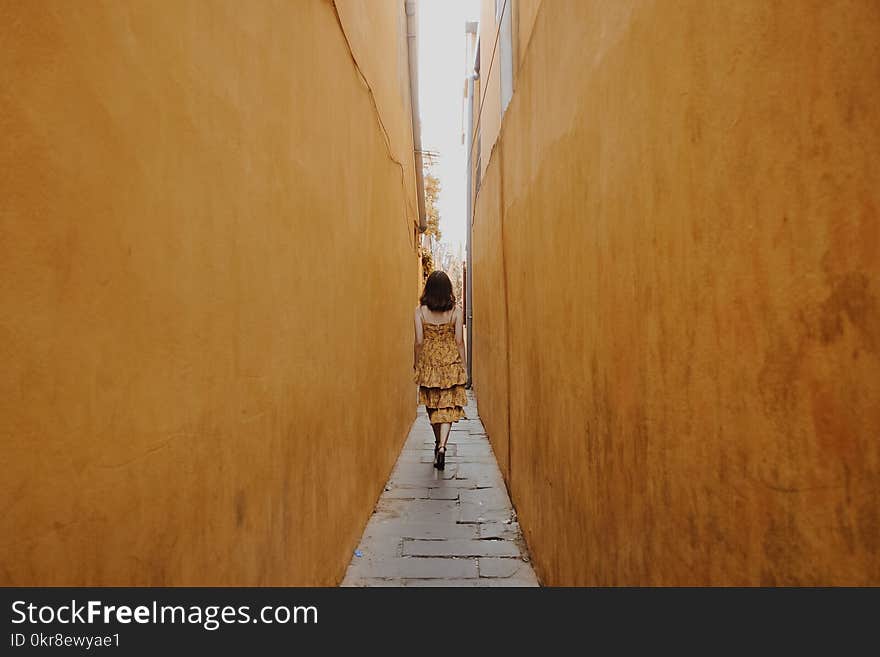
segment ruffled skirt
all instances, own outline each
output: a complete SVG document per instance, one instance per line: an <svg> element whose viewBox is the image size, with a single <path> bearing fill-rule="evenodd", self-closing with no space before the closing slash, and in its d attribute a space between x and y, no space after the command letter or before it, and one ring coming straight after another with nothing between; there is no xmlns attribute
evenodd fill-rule
<svg viewBox="0 0 880 657"><path fill-rule="evenodd" d="M419 391L419 403L424 404L431 424L452 423L466 418L463 408L467 403L467 399L464 385L456 385L450 388L432 388L420 386Z"/></svg>
<svg viewBox="0 0 880 657"><path fill-rule="evenodd" d="M466 380L466 372L460 362L447 365L433 366L425 364L417 369L415 379L419 386L419 403L425 405L430 424L451 423L467 418L463 408L467 403L467 397L465 388Z"/></svg>

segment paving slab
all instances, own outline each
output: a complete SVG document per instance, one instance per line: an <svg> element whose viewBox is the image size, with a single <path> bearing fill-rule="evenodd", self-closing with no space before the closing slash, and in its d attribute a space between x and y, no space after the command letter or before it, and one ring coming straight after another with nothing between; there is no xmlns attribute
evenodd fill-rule
<svg viewBox="0 0 880 657"><path fill-rule="evenodd" d="M434 540L454 538L479 538L479 526L474 524L462 524L436 520L432 521L409 519L379 519L375 522L371 521L365 532L365 536L384 537L392 537L402 542L404 538Z"/></svg>
<svg viewBox="0 0 880 657"><path fill-rule="evenodd" d="M456 453L460 456L490 456L494 455L491 448L486 441L480 442L475 441L469 444L460 444Z"/></svg>
<svg viewBox="0 0 880 657"><path fill-rule="evenodd" d="M429 499L429 489L417 487L415 488L395 488L385 491L382 497L384 499Z"/></svg>
<svg viewBox="0 0 880 657"><path fill-rule="evenodd" d="M487 587L505 587L528 588L540 586L535 576L527 578L520 578L516 577L506 578L485 578L481 577L475 580L480 583L476 586Z"/></svg>
<svg viewBox="0 0 880 657"><path fill-rule="evenodd" d="M341 584L342 587L398 587L401 585L394 580L390 579L359 577L352 577ZM430 582L435 580L419 580L417 581ZM445 580L437 580L441 582Z"/></svg>
<svg viewBox="0 0 880 657"><path fill-rule="evenodd" d="M477 560L473 558L434 558L412 557L389 557L382 559L368 560L360 559L358 563L350 566L349 573L353 578L362 579L377 579L436 578L477 578Z"/></svg>
<svg viewBox="0 0 880 657"><path fill-rule="evenodd" d="M441 579L407 579L401 580L403 584L394 584L398 586L413 587L472 587L487 586L486 582L491 582L492 580L476 578L464 579ZM390 580L382 580L387 582Z"/></svg>
<svg viewBox="0 0 880 657"><path fill-rule="evenodd" d="M423 478L409 478L401 476L391 482L394 487L411 488L415 488L426 487L430 489L437 488L456 488L473 489L491 487L494 483L483 480L461 478L460 480L454 477L448 479L440 478L434 480L430 480ZM419 464L423 467L434 467L430 464Z"/></svg>
<svg viewBox="0 0 880 657"><path fill-rule="evenodd" d="M496 487L477 490L464 490L460 496L460 511L459 522L469 523L504 522L512 519L512 508L505 489Z"/></svg>
<svg viewBox="0 0 880 657"><path fill-rule="evenodd" d="M450 539L446 540L404 540L403 545L403 556L410 556L478 557L520 557L520 549L514 542L501 540L483 540Z"/></svg>
<svg viewBox="0 0 880 657"><path fill-rule="evenodd" d="M486 522L478 525L479 536L481 539L500 538L510 540L515 540L522 535L521 530L518 523L514 521L512 522L505 521L503 522Z"/></svg>
<svg viewBox="0 0 880 657"><path fill-rule="evenodd" d="M530 564L527 547L479 415L475 400L469 391L469 402L465 410L469 419L454 424L448 442L446 469L442 473L433 468L433 435L423 408L419 413L345 575L342 586L448 586L452 587L539 586L538 581Z"/></svg>
<svg viewBox="0 0 880 657"><path fill-rule="evenodd" d="M456 478L462 480L467 480L472 482L477 485L484 487L504 487L503 479L496 463L462 463L457 466Z"/></svg>
<svg viewBox="0 0 880 657"><path fill-rule="evenodd" d="M523 580L534 579L534 574L530 565L516 558L498 558L489 557L478 559L478 567L480 578L512 578L518 580Z"/></svg>
<svg viewBox="0 0 880 657"><path fill-rule="evenodd" d="M379 557L386 558L389 556L403 556L402 547L405 539L399 536L389 534L385 535L365 535L362 538L355 553L355 557L359 559L365 558L372 559Z"/></svg>
<svg viewBox="0 0 880 657"><path fill-rule="evenodd" d="M460 489L454 488L439 487L437 488L428 489L428 497L432 499L451 500L458 500L460 496Z"/></svg>

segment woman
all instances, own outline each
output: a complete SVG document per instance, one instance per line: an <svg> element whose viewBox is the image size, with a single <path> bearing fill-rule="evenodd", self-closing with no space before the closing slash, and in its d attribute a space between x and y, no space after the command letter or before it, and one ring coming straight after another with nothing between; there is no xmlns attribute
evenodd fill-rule
<svg viewBox="0 0 880 657"><path fill-rule="evenodd" d="M419 402L424 404L435 436L434 467L444 471L446 446L452 423L466 417L463 408L467 402L465 388L466 378L462 312L456 307L451 281L443 271L435 271L429 275L418 307L415 312L415 332L414 355L415 382L419 384Z"/></svg>

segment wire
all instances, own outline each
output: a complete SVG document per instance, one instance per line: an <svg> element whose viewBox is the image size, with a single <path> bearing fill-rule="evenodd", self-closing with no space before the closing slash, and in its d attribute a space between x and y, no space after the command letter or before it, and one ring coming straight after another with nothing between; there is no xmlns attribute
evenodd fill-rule
<svg viewBox="0 0 880 657"><path fill-rule="evenodd" d="M410 229L412 222L408 215L410 208L407 198L408 192L406 182L405 165L395 157L390 136L385 125L373 90L356 57L338 9L336 0L331 1L337 23L347 47L350 58L360 79L365 86L385 143L389 159L399 167L401 182L403 188L404 222L407 228L408 240L413 248L417 248L419 241ZM414 175L418 176L420 172L416 171ZM418 214L418 207L415 213Z"/></svg>
<svg viewBox="0 0 880 657"><path fill-rule="evenodd" d="M472 160L473 156L473 149L476 142L476 136L481 126L481 121L484 102L489 90L488 82L491 76L492 68L494 63L495 55L500 35L500 32L508 4L508 0L504 0L496 32L488 69L485 79L487 83L481 99L477 116L477 120L471 138L471 144L467 159Z"/></svg>

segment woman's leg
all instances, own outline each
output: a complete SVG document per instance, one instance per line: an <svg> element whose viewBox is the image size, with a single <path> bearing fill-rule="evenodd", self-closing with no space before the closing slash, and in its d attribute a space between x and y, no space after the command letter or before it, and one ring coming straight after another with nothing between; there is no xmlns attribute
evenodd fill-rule
<svg viewBox="0 0 880 657"><path fill-rule="evenodd" d="M451 423L445 422L439 425L439 432L440 448L445 450L451 428Z"/></svg>
<svg viewBox="0 0 880 657"><path fill-rule="evenodd" d="M435 466L440 470L445 470L445 462L446 446L452 424L448 422L440 423L440 443L435 462Z"/></svg>
<svg viewBox="0 0 880 657"><path fill-rule="evenodd" d="M431 413L437 409L428 408L426 405L426 411L428 415L430 424L435 438L435 444L434 448L435 456L438 448L440 444L440 425L436 423L430 423Z"/></svg>
<svg viewBox="0 0 880 657"><path fill-rule="evenodd" d="M432 424L431 426L435 437L434 452L434 464L436 465L437 461L437 457L440 444L440 424Z"/></svg>

